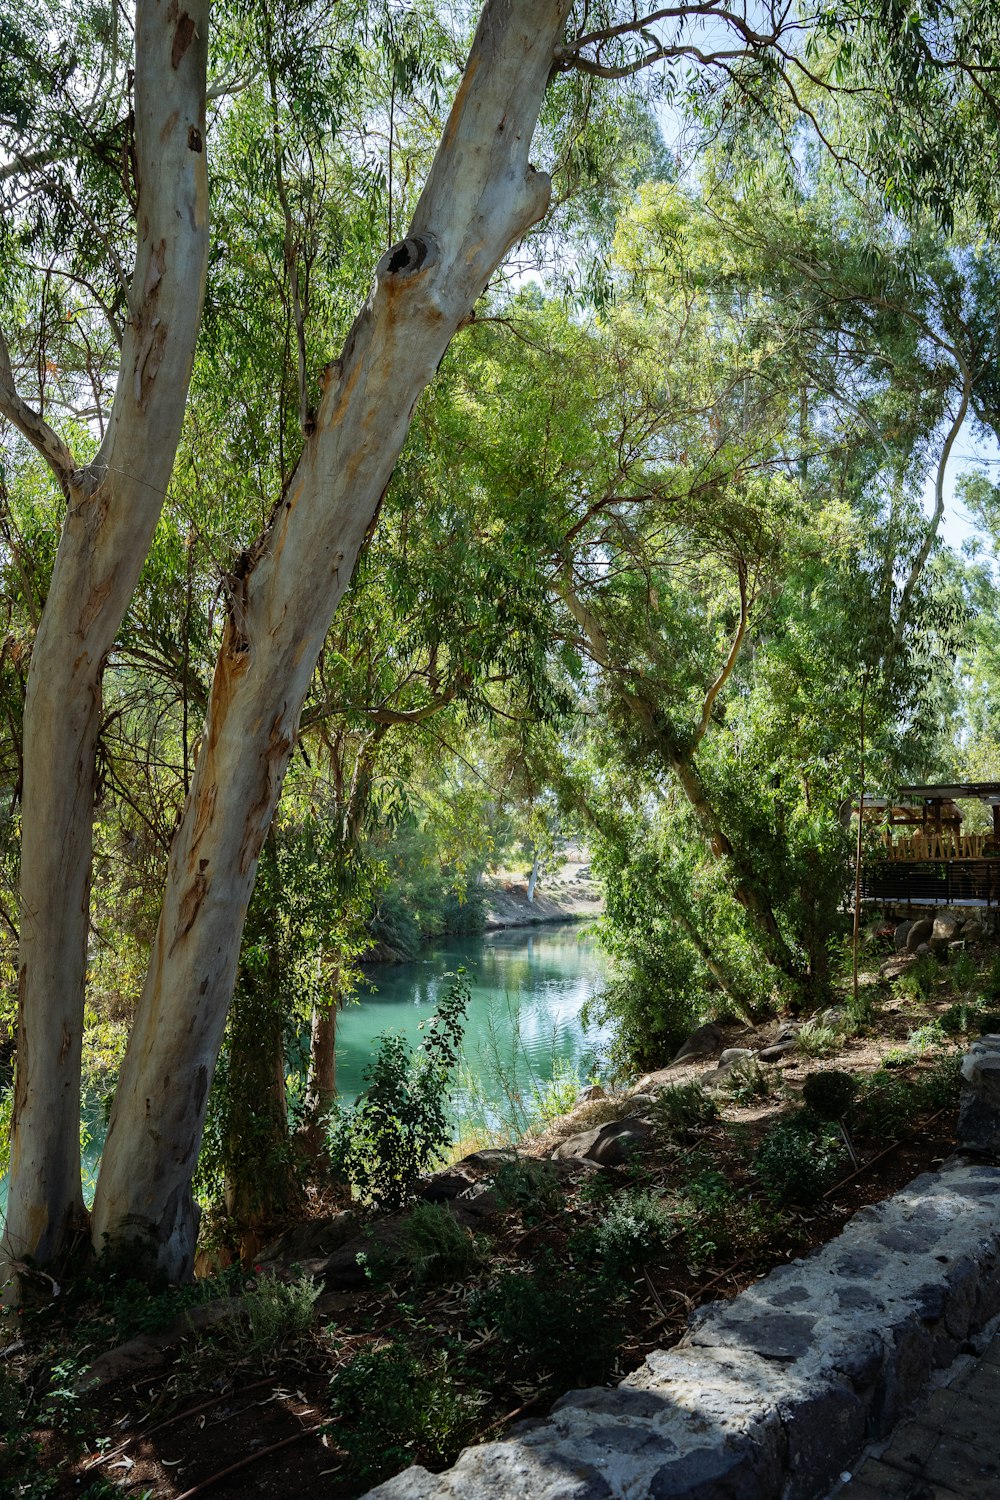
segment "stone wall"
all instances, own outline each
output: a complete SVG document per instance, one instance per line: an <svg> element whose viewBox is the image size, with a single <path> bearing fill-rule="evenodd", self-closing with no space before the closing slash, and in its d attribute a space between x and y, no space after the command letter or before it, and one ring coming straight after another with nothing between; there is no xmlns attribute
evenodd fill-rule
<svg viewBox="0 0 1000 1500"><path fill-rule="evenodd" d="M890 1200L859 1212L837 1238L808 1259L779 1267L738 1297L697 1311L680 1346L653 1355L618 1387L570 1392L544 1420L521 1424L505 1440L465 1450L452 1470L436 1476L416 1466L370 1492L369 1500L683 1500L813 1500L825 1494L869 1440L884 1435L925 1391L934 1368L949 1365L968 1338L1000 1311L1000 1168L955 1159L936 1174L922 1176Z"/></svg>

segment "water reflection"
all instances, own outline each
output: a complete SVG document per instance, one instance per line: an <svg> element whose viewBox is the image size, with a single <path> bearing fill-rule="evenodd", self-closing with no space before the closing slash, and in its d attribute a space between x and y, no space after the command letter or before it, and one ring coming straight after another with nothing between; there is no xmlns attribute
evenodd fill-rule
<svg viewBox="0 0 1000 1500"><path fill-rule="evenodd" d="M454 1113L459 1120L484 1109L494 1112L493 1125L509 1110L512 1096L531 1114L534 1093L554 1079L572 1072L585 1079L599 1070L609 1038L601 1028L584 1029L581 1017L582 1006L603 986L607 961L594 942L575 926L552 929L520 930L447 941L408 965L372 967L368 972L375 991L340 1014L338 1028L338 1085L342 1098L354 1099L363 1086L363 1072L372 1055L375 1037L387 1029L400 1033L415 1047L420 1041L420 1023L432 1014L450 973L463 966L472 995L463 1047L464 1080Z"/></svg>

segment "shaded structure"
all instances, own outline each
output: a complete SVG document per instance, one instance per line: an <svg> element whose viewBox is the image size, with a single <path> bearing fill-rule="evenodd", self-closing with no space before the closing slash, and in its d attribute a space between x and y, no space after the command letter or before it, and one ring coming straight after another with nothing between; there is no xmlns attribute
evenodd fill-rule
<svg viewBox="0 0 1000 1500"><path fill-rule="evenodd" d="M868 855L863 866L861 894L863 900L921 906L1000 906L1000 781L903 786L895 800L865 796L861 813L865 821L880 824L883 831L879 853ZM986 828L966 829L959 801L982 803L992 814ZM850 814L859 815L857 803Z"/></svg>

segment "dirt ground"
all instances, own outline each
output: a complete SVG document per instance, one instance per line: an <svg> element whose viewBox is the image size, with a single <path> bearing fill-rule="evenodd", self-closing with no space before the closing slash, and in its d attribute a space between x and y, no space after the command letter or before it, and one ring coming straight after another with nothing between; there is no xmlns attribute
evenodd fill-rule
<svg viewBox="0 0 1000 1500"><path fill-rule="evenodd" d="M361 1481L346 1459L329 1399L331 1378L362 1350L384 1347L402 1335L431 1358L445 1347L461 1366L478 1403L473 1440L496 1438L512 1421L542 1413L560 1392L544 1379L526 1377L498 1357L495 1338L474 1314L477 1288L470 1279L416 1290L401 1277L322 1292L313 1329L256 1366L211 1350L211 1331L192 1331L172 1342L154 1365L137 1369L83 1398L68 1397L56 1420L38 1421L61 1346L73 1350L76 1372L101 1350L75 1348L72 1320L38 1319L4 1363L34 1394L17 1442L8 1445L8 1480L0 1465L0 1493L13 1498L128 1495L141 1500L191 1500L197 1495L299 1500L303 1493L352 1498L375 1481ZM769 1097L737 1103L721 1094L722 1114L679 1142L653 1144L642 1159L563 1179L558 1202L534 1214L511 1206L483 1217L481 1229L489 1249L481 1281L499 1270L529 1270L545 1256L574 1261L573 1232L593 1221L597 1207L592 1180L603 1177L602 1202L618 1191L642 1189L668 1193L687 1156L726 1179L733 1203L748 1208L763 1201L752 1167L754 1148L780 1115L793 1108L810 1072L839 1067L861 1076L874 1073L888 1056L896 1078L916 1083L948 1053L958 1053L968 1037L939 1035L928 1045L927 1028L955 1011L956 993L945 969L924 996L898 981L909 965L897 965L888 985L874 966L866 981L879 992L870 1023L819 1058L795 1050L769 1069ZM668 1346L681 1335L691 1310L706 1301L733 1295L776 1264L803 1255L834 1236L857 1209L894 1193L920 1172L935 1168L954 1148L955 1110L951 1105L913 1117L894 1139L856 1139L858 1162L808 1207L785 1209L771 1234L744 1254L738 1244L693 1264L687 1238L679 1230L629 1281L622 1332L609 1383L634 1370L651 1350ZM539 1159L567 1136L615 1110L607 1100L584 1106L523 1147ZM724 1039L729 1046L758 1046L779 1030L778 1021L757 1030L731 1027ZM715 1065L711 1058L670 1069L671 1083L697 1080ZM311 1210L318 1219L338 1206L318 1199ZM248 1266L243 1286L253 1286L255 1270Z"/></svg>

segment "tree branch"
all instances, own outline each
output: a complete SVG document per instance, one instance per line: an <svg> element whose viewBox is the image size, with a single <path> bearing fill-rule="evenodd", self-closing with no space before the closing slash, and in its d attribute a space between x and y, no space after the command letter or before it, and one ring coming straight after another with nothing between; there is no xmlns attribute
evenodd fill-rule
<svg viewBox="0 0 1000 1500"><path fill-rule="evenodd" d="M0 331L0 411L33 445L50 466L64 493L68 498L71 478L77 467L70 449L39 413L22 400L15 387L9 348L2 331Z"/></svg>
<svg viewBox="0 0 1000 1500"><path fill-rule="evenodd" d="M747 572L745 561L741 558L738 562L737 567L740 597L740 620L727 659L720 672L706 694L699 724L696 730L692 749L696 748L704 737L710 721L713 706L719 692L730 676L737 661L745 635L748 621L748 605Z"/></svg>

